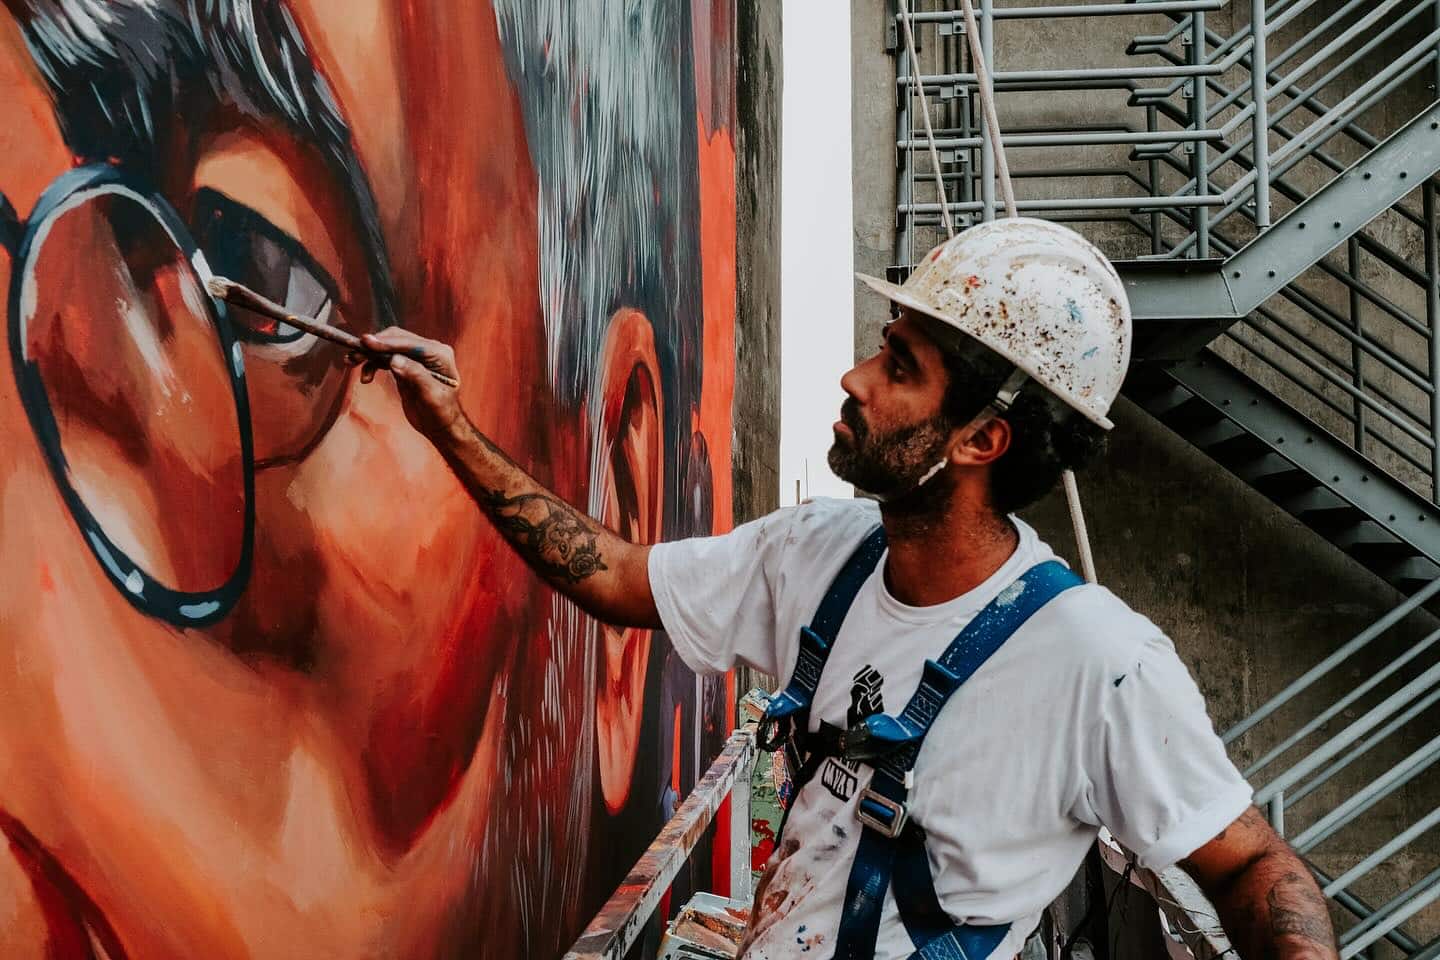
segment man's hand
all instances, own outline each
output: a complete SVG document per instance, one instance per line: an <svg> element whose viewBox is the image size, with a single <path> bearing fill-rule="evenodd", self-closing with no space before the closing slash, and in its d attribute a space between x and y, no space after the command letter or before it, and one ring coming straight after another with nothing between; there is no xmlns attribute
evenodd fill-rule
<svg viewBox="0 0 1440 960"><path fill-rule="evenodd" d="M362 382L369 383L380 369L387 369L393 374L399 390L405 415L414 428L433 441L438 441L450 434L466 419L459 402L457 388L448 386L429 374L433 371L458 381L459 377L453 350L449 345L427 339L393 325L377 334L365 334L361 338L366 347L381 355L369 357L354 352L348 359L353 364L363 363Z"/></svg>
<svg viewBox="0 0 1440 960"><path fill-rule="evenodd" d="M1241 957L1250 960L1333 960L1338 956L1327 904L1307 867L1253 806L1227 828L1180 863L1191 874L1219 911L1221 923Z"/></svg>
<svg viewBox="0 0 1440 960"><path fill-rule="evenodd" d="M367 348L382 355L350 354L349 363L364 364L361 380L368 384L382 368L394 375L408 421L433 444L499 532L535 572L599 620L615 625L659 629L661 625L649 583L648 568L649 545L630 543L544 488L474 427L460 406L458 391L431 376L432 371L459 380L453 351L449 346L394 327L361 338Z"/></svg>

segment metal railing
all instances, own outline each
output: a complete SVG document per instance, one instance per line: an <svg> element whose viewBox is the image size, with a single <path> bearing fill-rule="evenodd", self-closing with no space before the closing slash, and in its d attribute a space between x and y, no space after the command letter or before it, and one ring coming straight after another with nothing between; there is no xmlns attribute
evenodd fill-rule
<svg viewBox="0 0 1440 960"><path fill-rule="evenodd" d="M1366 128L1367 112L1421 77L1440 84L1440 0L1351 0L1321 9L1317 0L1247 0L1250 21L1225 37L1205 19L1236 4L1208 0L982 7L979 25L986 50L993 50L995 28L1022 30L1026 22L1062 17L1111 18L1161 15L1174 21L1166 32L1133 37L1124 48L1137 64L1101 69L992 71L1001 95L1046 90L1126 92L1127 106L1099 123L1007 127L1006 142L1022 160L1039 153L1128 145L1129 156L1104 162L1016 164L1020 210L1059 221L1129 227L1138 255L1162 258L1226 258L1347 170L1356 153L1375 149L1385 134ZM1440 276L1433 181L1415 178L1420 202L1397 203L1378 229L1351 231L1344 245L1235 327L1215 346L1225 356L1417 492L1440 504L1440 342L1429 334L1440 319ZM987 136L974 111L972 67L954 2L938 0L914 13L927 67L912 78L906 57L897 57L897 229L894 273L901 276L936 241L942 202L963 226L995 216L993 173L986 165ZM939 182L915 153L923 143L913 91L920 84L932 95L944 173Z"/></svg>
<svg viewBox="0 0 1440 960"><path fill-rule="evenodd" d="M748 902L751 896L751 845L750 780L757 756L755 732L757 724L751 721L732 733L725 747L629 873L564 956L564 960L623 960L642 934L670 886L728 798L730 804L728 845L730 854L730 899Z"/></svg>
<svg viewBox="0 0 1440 960"><path fill-rule="evenodd" d="M994 170L988 134L977 115L974 72L958 12L953 9L924 10L916 3L915 26L932 28L921 48L929 67L916 77L906 57L895 56L898 101L896 141L898 190L896 264L902 272L929 248L916 246L940 237L921 235L937 226L942 202L962 225L994 218L996 208ZM1162 129L1158 122L1148 127L1128 122L1099 127L1076 126L1007 130L1006 149L1025 153L1105 146L1173 150L1182 145L1206 157L1206 145L1220 142L1224 132L1207 124L1204 112L1198 112ZM1134 92L1139 81L1178 79L1183 82L1219 76L1225 68L1215 63L1163 63L1109 68L990 71L997 92L1108 90ZM1018 201L1020 212L1055 214L1051 219L1101 221L1116 220L1134 211L1218 207L1226 201L1221 194L1202 191L1157 194L1154 183L1123 178L1136 192L1121 194L1086 192L1059 197L1039 195ZM1221 8L1226 0L1159 0L1146 4L1118 3L999 7L988 3L979 9L979 27L987 61L992 62L996 22L1019 22L1061 18L1121 18L1165 13L1195 17L1202 28L1204 12ZM915 155L927 145L916 118L920 106L916 91L922 87L930 98L944 172L940 182ZM1078 168L1057 167L1050 173L1020 167L1012 173L1017 179L1071 181L1078 177L1094 180ZM900 52L897 29L892 48ZM892 1L891 15L900 17Z"/></svg>
<svg viewBox="0 0 1440 960"><path fill-rule="evenodd" d="M983 58L995 81L1021 210L1091 226L1111 256L1222 263L1277 229L1297 227L1289 215L1350 175L1369 178L1363 162L1433 103L1440 88L1440 0L1177 0L1004 6L985 0L979 16ZM1419 839L1440 825L1440 809L1423 810L1388 832L1384 801L1404 788L1409 800L1440 758L1433 718L1440 709L1440 630L1403 645L1401 630L1440 590L1434 580L1226 733L1225 740L1258 756L1245 772L1259 785L1258 799L1300 852L1338 870L1314 869L1327 895L1356 919L1342 931L1342 957L1368 954L1386 944L1413 960L1440 958L1440 939L1423 945L1403 925L1440 901L1440 861L1403 889L1376 884L1376 867L1404 851L1418 860ZM1252 379L1426 499L1440 504L1440 326L1440 228L1432 163L1422 172L1373 185L1390 209L1367 225L1336 217L1309 226L1334 238L1333 250L1297 274L1277 279L1278 291L1211 346ZM942 203L964 225L995 217L994 168L974 97L974 71L953 0L911 2L924 66L912 77L906 57L896 56L896 245L893 272L899 279L940 236ZM1071 70L1033 70L1020 61L995 65L995 34L1062 17L1087 17L1112 23L1128 64ZM1085 97L1124 96L1113 110L1057 117L1021 95L1056 91ZM920 157L919 88L929 95L943 163L938 177ZM1381 667L1337 692L1338 668L1362 654ZM1338 845L1362 829L1386 834L1362 852ZM1122 35L1138 15L1169 26L1145 35Z"/></svg>
<svg viewBox="0 0 1440 960"><path fill-rule="evenodd" d="M1267 811L1271 823L1302 855L1312 860L1318 848L1374 811L1387 798L1418 779L1440 761L1440 736L1434 737L1366 781L1326 811L1310 812L1302 830L1291 829L1296 811L1339 774L1387 743L1392 749L1440 700L1440 662L1434 657L1440 630L1433 630L1407 646L1313 714L1314 700L1326 700L1319 686L1347 661L1378 643L1393 642L1395 629L1440 592L1440 580L1436 580L1381 617L1222 735L1228 745L1263 727L1278 727L1285 709L1303 705L1294 727L1272 735L1267 749L1242 772L1257 786L1255 801ZM1355 862L1333 878L1316 868L1323 891L1358 920L1340 935L1342 959L1358 955L1383 938L1411 957L1426 948L1401 929L1402 924L1440 898L1440 856L1424 877L1375 907L1354 894L1355 884L1440 823L1440 807L1435 807L1374 848L1355 857ZM1373 817L1362 825L1373 831L1377 825ZM1331 729L1337 720L1348 720L1337 731Z"/></svg>

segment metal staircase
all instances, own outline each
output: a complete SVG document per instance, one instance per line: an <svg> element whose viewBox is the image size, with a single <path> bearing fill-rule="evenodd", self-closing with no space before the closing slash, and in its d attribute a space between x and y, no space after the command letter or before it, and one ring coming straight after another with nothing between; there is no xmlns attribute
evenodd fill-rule
<svg viewBox="0 0 1440 960"><path fill-rule="evenodd" d="M1421 811L1371 851L1337 850L1331 840L1403 790L1423 807L1435 798L1418 789L1439 759L1440 629L1406 640L1440 590L1440 349L1440 261L1435 178L1440 165L1440 0L1168 0L997 5L989 0L979 14L982 45L996 85L1022 212L1077 224L1117 259L1136 317L1136 355L1125 393L1145 410L1404 595L1397 606L1223 735L1236 751L1273 822L1307 859L1341 915L1342 956L1440 958L1440 941L1416 933L1440 923L1440 857L1431 853L1440 810ZM912 77L897 30L889 39L896 66L896 280L937 240L942 202L962 225L995 216L994 168L956 0L914 3L923 74ZM1113 34L1121 65L1046 70L1024 69L1025 39L1081 19L1092 36ZM943 167L938 178L930 169L915 90L928 93ZM1401 854L1414 866L1400 883L1380 884L1377 868ZM1063 96L1086 109L1056 109Z"/></svg>

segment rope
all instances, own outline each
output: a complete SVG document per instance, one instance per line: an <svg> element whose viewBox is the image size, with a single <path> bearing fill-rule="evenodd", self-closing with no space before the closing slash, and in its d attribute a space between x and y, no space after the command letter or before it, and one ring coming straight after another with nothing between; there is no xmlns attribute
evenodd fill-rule
<svg viewBox="0 0 1440 960"><path fill-rule="evenodd" d="M917 54L907 0L899 0L903 27L909 58L911 63L912 91L918 90L929 153L940 197L941 218L948 238L952 238L956 235L953 222L949 212L940 162L935 142L928 101L923 84L920 80L922 73Z"/></svg>
<svg viewBox="0 0 1440 960"><path fill-rule="evenodd" d="M1017 217L1017 209L994 96L993 84L984 52L972 0L960 0L972 62L976 76L977 88L1007 217ZM929 106L915 44L908 0L898 0L911 68L912 89L918 93L930 158L939 196L942 221L948 237L954 238L955 231L948 207L948 200L931 121ZM1067 468L1062 477L1084 579L1090 583L1098 582L1075 474Z"/></svg>

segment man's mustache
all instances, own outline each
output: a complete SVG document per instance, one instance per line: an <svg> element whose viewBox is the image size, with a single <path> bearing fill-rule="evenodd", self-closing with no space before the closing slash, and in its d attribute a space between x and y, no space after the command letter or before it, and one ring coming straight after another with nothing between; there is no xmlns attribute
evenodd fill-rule
<svg viewBox="0 0 1440 960"><path fill-rule="evenodd" d="M867 427L860 415L858 404L853 397L848 397L843 401L840 416L840 421L849 428L857 443L864 439L867 431Z"/></svg>

